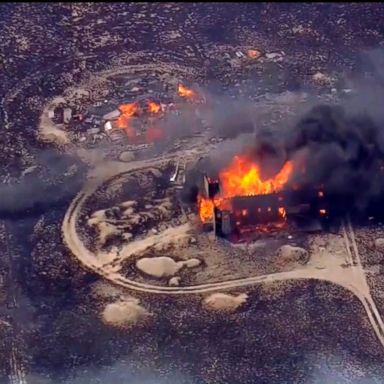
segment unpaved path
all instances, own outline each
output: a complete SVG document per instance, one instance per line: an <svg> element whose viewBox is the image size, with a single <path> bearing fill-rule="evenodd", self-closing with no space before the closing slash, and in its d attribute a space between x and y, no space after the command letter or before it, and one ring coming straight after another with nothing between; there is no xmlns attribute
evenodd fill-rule
<svg viewBox="0 0 384 384"><path fill-rule="evenodd" d="M90 251L85 247L76 230L76 225L81 208L86 199L93 194L100 185L108 180L102 176L110 176L145 168L153 166L164 160L175 159L178 155L173 155L146 161L128 163L122 163L110 172L94 173L95 177L88 182L71 204L64 218L62 229L65 242L74 255L84 267L97 273L104 278L117 285L133 290L155 294L175 295L196 294L233 289L250 286L262 283L269 283L277 281L296 279L316 279L330 282L341 286L354 293L361 302L366 311L375 333L384 347L384 324L370 293L369 287L362 267L353 229L350 220L346 220L342 227L346 252L347 267L343 267L332 262L328 267L320 268L315 265L308 265L296 270L224 281L219 282L180 287L164 287L133 281L108 268L104 268L100 260ZM125 250L126 257L129 253L130 247ZM131 250L135 250L134 241ZM112 169L108 167L109 172Z"/></svg>

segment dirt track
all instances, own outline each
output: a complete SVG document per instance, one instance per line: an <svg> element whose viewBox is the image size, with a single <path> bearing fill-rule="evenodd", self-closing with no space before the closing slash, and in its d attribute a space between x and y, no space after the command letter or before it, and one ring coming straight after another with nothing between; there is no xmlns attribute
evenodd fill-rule
<svg viewBox="0 0 384 384"><path fill-rule="evenodd" d="M83 266L113 283L134 291L138 291L155 294L175 295L198 294L232 289L264 283L294 279L315 279L328 281L341 286L355 294L362 303L377 336L384 347L384 324L370 293L365 274L362 267L351 222L347 220L342 227L342 231L346 248L346 260L348 267L344 268L334 263L324 268L320 269L315 266L306 266L301 269L291 271L231 280L220 282L181 287L162 287L136 282L105 268L97 257L85 247L76 230L76 225L83 203L95 192L97 188L110 178L120 173L124 173L153 166L163 160L167 160L167 156L147 161L135 162L127 164L114 168L114 175L109 172L95 172L100 175L89 182L72 202L65 216L62 227L63 235L65 242L74 255Z"/></svg>

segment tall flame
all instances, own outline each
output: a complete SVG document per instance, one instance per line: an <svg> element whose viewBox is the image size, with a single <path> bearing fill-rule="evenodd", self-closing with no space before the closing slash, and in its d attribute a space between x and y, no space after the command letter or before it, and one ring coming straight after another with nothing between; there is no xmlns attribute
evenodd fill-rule
<svg viewBox="0 0 384 384"><path fill-rule="evenodd" d="M179 84L178 87L178 92L179 96L187 98L191 98L196 96L195 92L192 90L181 84Z"/></svg>
<svg viewBox="0 0 384 384"><path fill-rule="evenodd" d="M204 197L200 195L198 195L198 208L200 220L204 223L206 223L212 221L214 213L214 204L213 200Z"/></svg>
<svg viewBox="0 0 384 384"><path fill-rule="evenodd" d="M118 106L119 111L120 109L121 114L118 119L117 118L116 124L118 128L125 129L129 137L133 137L135 134L134 128L130 125L130 120L138 110L138 105L135 103L129 103L125 104L122 104Z"/></svg>
<svg viewBox="0 0 384 384"><path fill-rule="evenodd" d="M288 180L293 170L293 166L291 161L287 161L279 172L272 178L266 180L262 180L259 165L249 160L246 156L238 155L233 158L232 161L228 167L220 172L219 176L221 183L221 191L223 196L227 198L238 196L247 196L274 193L281 190Z"/></svg>
<svg viewBox="0 0 384 384"><path fill-rule="evenodd" d="M247 156L239 155L234 157L228 167L222 170L219 174L220 184L220 195L211 199L198 195L198 207L200 219L204 223L213 221L213 207L219 207L221 210L226 209L231 209L231 198L237 196L248 196L269 194L281 191L291 175L293 170L293 165L291 161L287 161L275 176L266 180L262 180L259 165L252 161ZM280 216L284 218L286 213L284 208L279 208L278 211Z"/></svg>

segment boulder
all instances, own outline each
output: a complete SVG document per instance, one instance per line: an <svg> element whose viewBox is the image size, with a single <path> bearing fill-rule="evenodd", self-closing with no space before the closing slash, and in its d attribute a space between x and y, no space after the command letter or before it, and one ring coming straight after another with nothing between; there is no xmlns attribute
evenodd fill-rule
<svg viewBox="0 0 384 384"><path fill-rule="evenodd" d="M221 293L214 293L205 298L203 302L203 306L211 310L218 312L232 312L236 311L239 307L247 301L248 295L246 294L233 295Z"/></svg>
<svg viewBox="0 0 384 384"><path fill-rule="evenodd" d="M139 259L136 263L136 268L143 273L150 276L158 278L163 278L172 277L184 266L184 262L177 262L171 258L162 256L162 257L145 258Z"/></svg>
<svg viewBox="0 0 384 384"><path fill-rule="evenodd" d="M173 277L169 280L168 285L171 286L179 286L180 284L180 277L176 276L174 277Z"/></svg>
<svg viewBox="0 0 384 384"><path fill-rule="evenodd" d="M184 265L188 268L194 268L200 265L201 265L201 260L194 258L184 261Z"/></svg>
<svg viewBox="0 0 384 384"><path fill-rule="evenodd" d="M134 160L135 158L135 153L131 151L125 151L121 153L119 157L119 160L125 162L130 162Z"/></svg>
<svg viewBox="0 0 384 384"><path fill-rule="evenodd" d="M138 300L130 300L128 301L119 301L112 303L108 304L105 308L102 314L102 318L104 322L113 326L118 327L125 328L133 326L145 320L150 314L145 308L140 305Z"/></svg>

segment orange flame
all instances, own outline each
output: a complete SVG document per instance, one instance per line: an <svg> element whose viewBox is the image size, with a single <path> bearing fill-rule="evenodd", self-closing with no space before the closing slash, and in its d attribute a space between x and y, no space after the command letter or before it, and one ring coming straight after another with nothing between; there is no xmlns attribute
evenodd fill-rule
<svg viewBox="0 0 384 384"><path fill-rule="evenodd" d="M161 106L160 105L153 101L148 101L148 109L149 113L156 114L160 112L161 108Z"/></svg>
<svg viewBox="0 0 384 384"><path fill-rule="evenodd" d="M122 115L126 116L131 117L137 112L138 108L137 104L135 103L128 103L126 104L121 104L118 108L122 114Z"/></svg>
<svg viewBox="0 0 384 384"><path fill-rule="evenodd" d="M228 167L219 173L219 178L221 183L220 194L212 199L205 198L199 195L198 198L198 207L200 219L203 223L208 222L213 220L213 208L217 207L223 210L231 210L231 198L237 196L247 196L260 195L279 192L287 182L293 171L293 165L291 161L287 161L279 172L272 178L266 180L262 180L259 165L251 161L246 156L240 155L234 157ZM278 207L279 214L282 218L286 218L286 210L282 207ZM249 213L245 210L239 213L245 216ZM270 213L271 209L269 206L268 210Z"/></svg>
<svg viewBox="0 0 384 384"><path fill-rule="evenodd" d="M191 98L196 96L195 92L192 90L188 88L181 84L179 84L178 87L178 92L179 96L187 98Z"/></svg>
<svg viewBox="0 0 384 384"><path fill-rule="evenodd" d="M203 196L199 195L198 198L198 208L200 220L204 223L210 222L213 220L214 208L214 201L208 198L204 198Z"/></svg>
<svg viewBox="0 0 384 384"><path fill-rule="evenodd" d="M282 218L286 218L286 212L285 208L281 207L279 208L278 209L279 214Z"/></svg>
<svg viewBox="0 0 384 384"><path fill-rule="evenodd" d="M288 180L293 170L293 166L291 161L287 161L276 176L267 180L262 180L260 175L261 173L258 164L251 161L245 156L240 156L234 157L228 168L221 171L219 176L221 183L221 192L224 197L247 196L275 193L281 190Z"/></svg>
<svg viewBox="0 0 384 384"><path fill-rule="evenodd" d="M126 131L128 136L131 137L135 136L135 132L133 128L133 127L130 126L129 122L130 120L138 110L138 105L135 103L129 103L125 104L121 104L118 108L120 110L121 114L117 120L115 125L119 128L127 130Z"/></svg>

